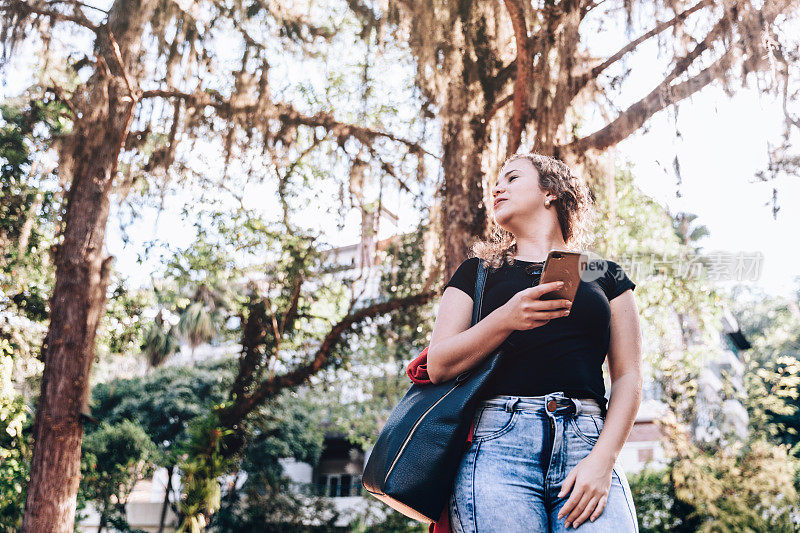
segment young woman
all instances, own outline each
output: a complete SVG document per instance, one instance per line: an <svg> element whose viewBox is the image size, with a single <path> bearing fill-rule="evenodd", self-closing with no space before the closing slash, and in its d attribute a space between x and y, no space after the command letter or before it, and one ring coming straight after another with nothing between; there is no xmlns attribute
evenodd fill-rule
<svg viewBox="0 0 800 533"><path fill-rule="evenodd" d="M449 506L450 527L456 532L558 532L579 526L581 532L638 532L634 503L624 471L614 463L633 425L642 394L641 336L633 283L618 264L610 260L591 258L573 301L540 299L543 294L556 288L557 283L538 284L543 263L550 249L581 250L593 214L590 189L562 162L534 153L513 155L504 164L492 192L495 224L491 240L474 245L473 256L461 264L444 289L427 354L428 374L434 383L446 381L474 366L503 343L506 355L491 378L475 414L473 439L460 464ZM472 297L479 260L490 266L483 301L483 319L471 328ZM611 381L610 401L606 404L602 365L607 356Z"/></svg>

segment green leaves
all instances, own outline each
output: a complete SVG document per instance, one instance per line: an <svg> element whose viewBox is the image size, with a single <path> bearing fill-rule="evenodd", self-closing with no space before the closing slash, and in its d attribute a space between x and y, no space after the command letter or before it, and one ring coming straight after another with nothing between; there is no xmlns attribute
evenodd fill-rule
<svg viewBox="0 0 800 533"><path fill-rule="evenodd" d="M142 425L153 441L166 451L170 450L174 444L188 438L187 425L194 418L205 415L213 406L225 398L236 364L236 360L227 360L220 363L200 364L194 367L169 366L157 370L143 378L121 379L99 384L94 388L92 413L96 418L113 423L128 419L136 421Z"/></svg>
<svg viewBox="0 0 800 533"><path fill-rule="evenodd" d="M11 533L17 531L21 525L22 511L28 479L30 452L29 436L27 431L30 421L30 415L21 395L16 392L11 381L14 368L13 351L10 343L4 339L0 339L0 533Z"/></svg>
<svg viewBox="0 0 800 533"><path fill-rule="evenodd" d="M202 343L211 341L217 333L220 314L216 311L210 311L203 302L192 302L182 311L178 324L178 331L189 343L194 354L194 349Z"/></svg>
<svg viewBox="0 0 800 533"><path fill-rule="evenodd" d="M205 527L211 515L219 509L221 501L221 490L218 478L230 470L234 459L223 454L226 438L233 434L233 430L220 427L215 411L196 419L190 425L188 442L181 447L186 456L179 464L183 485L183 492L179 507L184 518L178 533L189 531L193 533Z"/></svg>
<svg viewBox="0 0 800 533"><path fill-rule="evenodd" d="M80 489L87 500L95 501L98 505L102 521L108 522L113 515L116 522L127 525L125 518L125 504L136 482L152 474L157 453L156 447L139 423L128 420L124 420L115 424L103 423L98 430L84 437L82 449L82 477Z"/></svg>
<svg viewBox="0 0 800 533"><path fill-rule="evenodd" d="M151 367L158 367L166 360L169 355L178 351L180 347L175 328L164 323L161 310L146 331L140 348L147 358L148 362Z"/></svg>

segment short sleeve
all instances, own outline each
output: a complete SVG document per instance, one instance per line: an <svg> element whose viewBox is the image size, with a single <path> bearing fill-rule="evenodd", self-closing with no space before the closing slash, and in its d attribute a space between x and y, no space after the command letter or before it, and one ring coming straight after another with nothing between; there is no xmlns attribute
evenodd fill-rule
<svg viewBox="0 0 800 533"><path fill-rule="evenodd" d="M604 288L607 298L610 301L629 289L634 290L636 285L627 275L623 268L619 266L616 262L610 260L606 260L608 267L604 277L605 281Z"/></svg>
<svg viewBox="0 0 800 533"><path fill-rule="evenodd" d="M476 257L472 257L462 262L450 279L445 285L442 292L449 286L456 287L464 292L472 298L474 294L475 287L477 279L477 269L480 258Z"/></svg>

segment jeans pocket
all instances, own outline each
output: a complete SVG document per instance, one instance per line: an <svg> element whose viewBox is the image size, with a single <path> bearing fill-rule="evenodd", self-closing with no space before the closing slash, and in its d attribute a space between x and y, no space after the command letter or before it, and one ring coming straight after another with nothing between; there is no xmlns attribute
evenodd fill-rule
<svg viewBox="0 0 800 533"><path fill-rule="evenodd" d="M568 417L570 426L579 437L588 443L592 445L596 444L604 424L604 419L598 415L584 414L578 414L580 415Z"/></svg>
<svg viewBox="0 0 800 533"><path fill-rule="evenodd" d="M518 411L509 412L504 407L494 406L490 405L482 408L479 412L476 418L473 433L474 439L484 441L496 438L510 430L513 426Z"/></svg>

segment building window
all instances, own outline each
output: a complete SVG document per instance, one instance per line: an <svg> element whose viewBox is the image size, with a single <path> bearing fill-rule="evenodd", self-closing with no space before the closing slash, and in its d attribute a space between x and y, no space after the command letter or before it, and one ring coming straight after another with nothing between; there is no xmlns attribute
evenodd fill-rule
<svg viewBox="0 0 800 533"><path fill-rule="evenodd" d="M321 474L318 481L319 494L330 497L338 497L357 496L361 494L361 476L346 474Z"/></svg>
<svg viewBox="0 0 800 533"><path fill-rule="evenodd" d="M643 463L652 460L654 457L654 452L652 448L644 448L638 450L638 456L639 462Z"/></svg>

